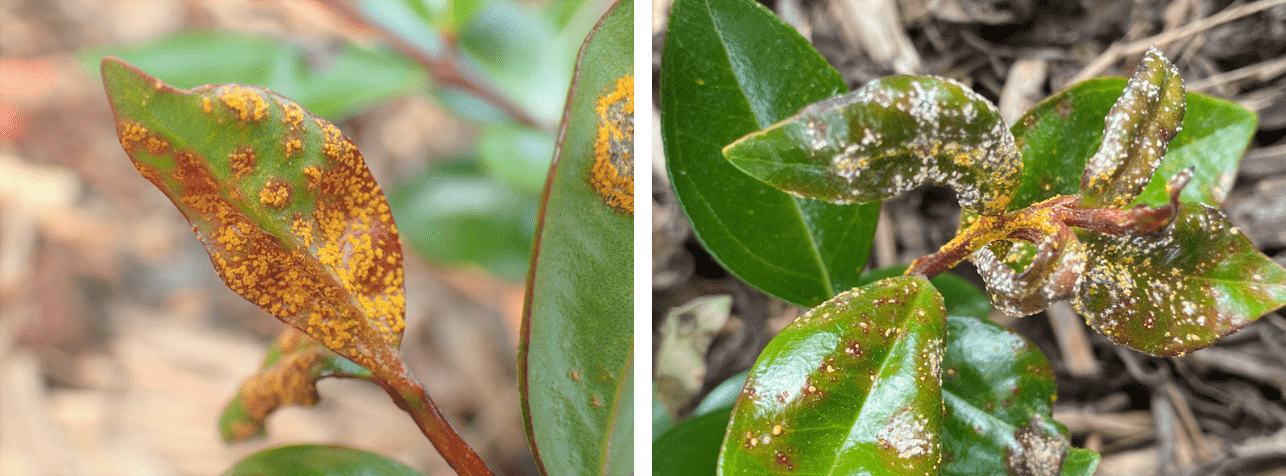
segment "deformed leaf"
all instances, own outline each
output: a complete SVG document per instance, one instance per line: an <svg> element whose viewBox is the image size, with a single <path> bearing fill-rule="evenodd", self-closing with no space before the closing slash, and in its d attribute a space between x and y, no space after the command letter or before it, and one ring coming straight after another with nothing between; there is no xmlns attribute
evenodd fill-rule
<svg viewBox="0 0 1286 476"><path fill-rule="evenodd" d="M1122 208L1130 205L1151 180L1168 148L1170 141L1177 133L1183 120L1185 109L1185 90L1177 69L1153 47L1145 54L1134 76L1130 79L1120 97L1106 117L1102 144L1097 152L1088 160L1079 190L1086 206Z"/></svg>
<svg viewBox="0 0 1286 476"><path fill-rule="evenodd" d="M264 435L264 420L280 406L295 405L311 406L320 401L315 382L326 377L357 378L368 379L372 377L369 371L336 354L293 327L287 327L269 347L267 356L259 372L244 381L236 396L227 404L219 424L220 432L225 442L236 442Z"/></svg>
<svg viewBox="0 0 1286 476"><path fill-rule="evenodd" d="M1026 257L1021 254L1029 247L1012 247L1004 258L997 257L992 247L984 247L975 252L972 257L996 307L1012 316L1026 316L1044 310L1050 303L1066 299L1071 296L1078 280L1083 273L1086 261L1085 247L1070 229L1064 226L1055 234L1046 236L1039 245L1034 247L1035 253L1026 269L1020 273L1015 272L1009 263L1020 262Z"/></svg>
<svg viewBox="0 0 1286 476"><path fill-rule="evenodd" d="M1084 275L1071 302L1077 310L1093 326L1114 342L1154 355L1168 356L1201 349L1266 313L1286 303L1286 271L1260 252L1217 210L1199 204L1182 203L1178 216L1170 227L1153 236L1108 235L1086 230L1078 232L1089 256Z"/></svg>
<svg viewBox="0 0 1286 476"><path fill-rule="evenodd" d="M177 90L118 60L109 57L101 64L121 143L141 174L167 195L188 220L208 251L215 269L228 287L284 322L305 332L322 344L379 376L399 375L404 368L396 351L404 325L403 260L397 230L381 189L373 179L356 147L332 124L309 113L295 103L266 89L241 85L200 86L186 91Z"/></svg>
<svg viewBox="0 0 1286 476"><path fill-rule="evenodd" d="M963 208L987 215L1002 213L1012 196L1021 174L1022 162L1012 136L993 105L983 97L954 81L928 77L893 76L876 80L851 93L814 103L791 117L734 142L723 151L728 160L748 174L793 194L839 203L868 203L895 196L927 182L952 186Z"/></svg>
<svg viewBox="0 0 1286 476"><path fill-rule="evenodd" d="M931 474L939 471L942 416L941 367L945 339L943 298L921 277L894 277L844 292L800 317L774 338L757 360L733 412L720 457L719 474Z"/></svg>

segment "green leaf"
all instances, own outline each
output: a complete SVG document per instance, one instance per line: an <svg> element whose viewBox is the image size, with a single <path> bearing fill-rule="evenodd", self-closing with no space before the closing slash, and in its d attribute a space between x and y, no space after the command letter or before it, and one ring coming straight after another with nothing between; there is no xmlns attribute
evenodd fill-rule
<svg viewBox="0 0 1286 476"><path fill-rule="evenodd" d="M942 295L946 312L951 315L971 317L982 319L987 319L992 309L988 296L971 283L959 276L949 273L943 273L933 278L931 282L937 291ZM904 265L894 265L872 270L862 275L862 285L893 277L901 276L908 267Z"/></svg>
<svg viewBox="0 0 1286 476"><path fill-rule="evenodd" d="M1185 99L1183 83L1176 67L1167 61L1156 48L1152 47L1146 53L1122 94L1106 117L1103 141L1098 151L1088 160L1079 193L1085 206L1124 208L1134 201L1151 179L1183 119L1185 108Z"/></svg>
<svg viewBox="0 0 1286 476"><path fill-rule="evenodd" d="M1103 136L1104 118L1128 82L1122 78L1098 78L1077 84L1038 104L1011 128L1024 158L1023 179L1008 210L1017 210L1059 195L1070 195L1078 192L1087 160L1099 146ZM1234 103L1190 91L1186 96L1186 110L1181 129L1170 143L1165 158L1140 196L1140 202L1158 206L1170 201L1164 189L1166 182L1178 172L1188 167L1196 167L1193 179L1182 191L1181 200L1218 207L1227 195L1245 148L1256 130L1256 117L1254 113Z"/></svg>
<svg viewBox="0 0 1286 476"><path fill-rule="evenodd" d="M1173 224L1157 236L1143 237L1109 235L1085 230L1078 233L1087 250L1089 261L1072 303L1087 321L1114 342L1157 356L1167 356L1189 352L1206 347L1258 317L1286 303L1286 271L1256 249L1219 211L1199 204L1183 203Z"/></svg>
<svg viewBox="0 0 1286 476"><path fill-rule="evenodd" d="M267 355L260 371L243 382L236 396L226 405L219 423L219 430L225 442L235 442L265 435L264 424L267 417L279 407L289 405L312 406L320 400L315 383L322 378L331 377L371 379L369 371L330 351L298 329L287 327L269 346Z"/></svg>
<svg viewBox="0 0 1286 476"><path fill-rule="evenodd" d="M472 167L472 161L462 161L434 167L421 176L392 185L388 198L403 238L417 253L433 261L454 265L475 264L504 279L519 281L525 277L531 255L531 236L534 231L537 211L534 195L520 192L486 177Z"/></svg>
<svg viewBox="0 0 1286 476"><path fill-rule="evenodd" d="M722 409L732 407L745 383L749 373L749 369L727 379L719 384L706 395L693 410L692 415L694 417Z"/></svg>
<svg viewBox="0 0 1286 476"><path fill-rule="evenodd" d="M96 65L105 56L117 56L177 88L190 88L206 84L237 83L264 87L294 100L310 112L332 120L340 120L387 99L419 90L427 84L427 77L419 66L388 49L365 49L346 42L336 50L320 53L319 60L310 60L318 55L281 40L225 31L182 31L143 45L93 49L82 52L80 56Z"/></svg>
<svg viewBox="0 0 1286 476"><path fill-rule="evenodd" d="M223 476L423 476L419 472L402 463L387 457L368 451L332 445L296 445L269 449L255 453L242 460L225 472Z"/></svg>
<svg viewBox="0 0 1286 476"><path fill-rule="evenodd" d="M558 119L567 90L560 87L570 82L572 72L568 65L572 62L575 51L571 46L559 42L552 22L528 5L506 0L495 0L487 3L459 33L457 39L461 63L466 70L480 70L489 80L543 124L554 124Z"/></svg>
<svg viewBox="0 0 1286 476"><path fill-rule="evenodd" d="M307 112L297 104L271 91L244 85L203 86L182 92L114 58L102 62L102 73L122 145L141 174L166 194L193 226L193 230L206 247L217 273L233 291L386 381L407 375L397 350L404 325L403 258L397 230L382 191L371 176L358 150L334 125Z"/></svg>
<svg viewBox="0 0 1286 476"><path fill-rule="evenodd" d="M1047 360L1035 346L1013 331L990 322L972 317L949 315L947 321L947 339L942 390L946 413L944 421L942 474L961 475L990 474L1051 474L1062 465L1069 448L1068 431L1054 421L1051 412L1056 390L1053 372Z"/></svg>
<svg viewBox="0 0 1286 476"><path fill-rule="evenodd" d="M994 105L973 91L953 81L930 77L890 76L873 81L854 92L814 103L789 118L734 142L723 150L728 160L748 174L793 194L839 203L871 203L899 195L927 182L951 186L963 208L990 216L1003 213L1020 176L1022 163L1012 137Z"/></svg>
<svg viewBox="0 0 1286 476"><path fill-rule="evenodd" d="M808 104L844 92L845 86L838 73L799 34L765 8L749 0L679 0L673 5L661 69L662 130L668 171L678 199L698 239L723 266L739 278L765 292L798 305L812 307L855 285L869 255L879 206L843 206L791 196L741 172L722 157L722 147L742 136L763 128L794 113Z"/></svg>
<svg viewBox="0 0 1286 476"><path fill-rule="evenodd" d="M485 125L477 143L477 153L491 176L518 189L536 194L540 193L543 189L554 148L554 139L551 135L514 124L505 122Z"/></svg>
<svg viewBox="0 0 1286 476"><path fill-rule="evenodd" d="M1068 452L1064 460L1061 475L1066 476L1092 476L1095 472L1100 461L1100 455L1094 451L1082 448L1072 448Z"/></svg>
<svg viewBox="0 0 1286 476"><path fill-rule="evenodd" d="M817 307L788 326L772 340L756 362L734 410L720 458L720 474L930 474L939 471L942 416L941 370L945 333L943 300L926 279L915 277L894 277L847 291Z"/></svg>
<svg viewBox="0 0 1286 476"><path fill-rule="evenodd" d="M584 43L569 97L558 149L545 193L528 284L518 363L524 422L531 446L544 475L629 474L633 467L632 443L633 311L633 97L633 1L623 0L612 7Z"/></svg>
<svg viewBox="0 0 1286 476"><path fill-rule="evenodd" d="M652 445L652 474L658 476L711 476L715 474L720 450L732 411L732 407L723 407L701 415L697 415L680 423L657 438Z"/></svg>

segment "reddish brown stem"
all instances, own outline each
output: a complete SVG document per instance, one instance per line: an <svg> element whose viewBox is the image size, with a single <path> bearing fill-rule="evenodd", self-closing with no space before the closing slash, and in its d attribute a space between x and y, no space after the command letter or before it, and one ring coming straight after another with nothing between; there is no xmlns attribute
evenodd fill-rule
<svg viewBox="0 0 1286 476"><path fill-rule="evenodd" d="M404 366L396 374L383 379L376 379L391 397L396 404L410 415L424 434L453 469L461 476L492 476L493 474L474 450L462 439L436 405L421 384L410 373Z"/></svg>

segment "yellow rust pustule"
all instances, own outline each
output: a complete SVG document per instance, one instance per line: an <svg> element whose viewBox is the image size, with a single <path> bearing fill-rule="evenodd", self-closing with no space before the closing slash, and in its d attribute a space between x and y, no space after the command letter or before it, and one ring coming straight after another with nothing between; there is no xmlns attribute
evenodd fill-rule
<svg viewBox="0 0 1286 476"><path fill-rule="evenodd" d="M230 85L219 96L222 103L234 112L239 120L243 122L260 120L268 115L268 105L260 93L251 89L237 85Z"/></svg>
<svg viewBox="0 0 1286 476"><path fill-rule="evenodd" d="M633 145L634 80L632 75L626 75L618 80L614 89L598 99L595 110L598 117L597 133L593 151L594 161L590 173L590 181L594 190L606 204L622 212L633 215L633 182L634 168Z"/></svg>

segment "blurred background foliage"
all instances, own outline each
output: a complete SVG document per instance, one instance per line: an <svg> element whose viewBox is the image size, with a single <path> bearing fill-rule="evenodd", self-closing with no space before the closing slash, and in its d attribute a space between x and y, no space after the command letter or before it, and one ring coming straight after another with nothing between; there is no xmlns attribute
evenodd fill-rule
<svg viewBox="0 0 1286 476"><path fill-rule="evenodd" d="M305 108L344 127L344 120L394 99L421 94L463 122L467 130L451 132L472 137L473 145L457 156L423 158L429 164L422 172L382 181L405 245L432 263L453 266L477 266L509 282L520 282L528 266L539 200L554 147L556 133L579 45L609 5L609 1L565 0L533 3L508 0L364 0L353 3L322 2L348 16L348 20L386 36L387 42L363 45L355 41L310 43L229 30L182 30L142 44L102 46L83 50L77 56L87 69L96 72L102 56L116 56L177 87L188 88L204 84L239 83L266 87L300 103Z"/></svg>

